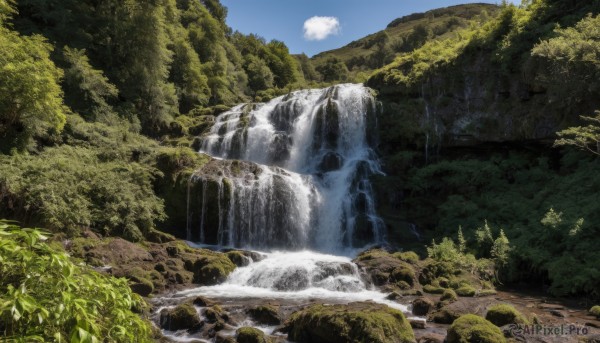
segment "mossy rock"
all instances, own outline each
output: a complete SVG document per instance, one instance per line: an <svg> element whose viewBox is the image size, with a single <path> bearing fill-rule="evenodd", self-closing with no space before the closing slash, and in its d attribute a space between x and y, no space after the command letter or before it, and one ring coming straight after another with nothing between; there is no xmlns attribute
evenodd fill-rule
<svg viewBox="0 0 600 343"><path fill-rule="evenodd" d="M464 285L457 289L456 290L456 294L460 296L467 297L472 297L476 295L477 291L472 286L466 285Z"/></svg>
<svg viewBox="0 0 600 343"><path fill-rule="evenodd" d="M454 321L448 330L447 343L471 343L475 342L482 343L505 343L506 341L501 330L489 321L476 315L470 314L462 316Z"/></svg>
<svg viewBox="0 0 600 343"><path fill-rule="evenodd" d="M414 334L410 325L402 312L383 305L370 303L353 303L345 305L328 305L316 304L292 314L286 323L285 328L288 333L288 339L301 343L345 343L350 342L393 343L415 342Z"/></svg>
<svg viewBox="0 0 600 343"><path fill-rule="evenodd" d="M236 267L225 254L216 254L212 256L204 256L198 259L194 264L193 270L194 274L194 282L203 285L213 285L221 283L225 281L227 277Z"/></svg>
<svg viewBox="0 0 600 343"><path fill-rule="evenodd" d="M213 306L206 308L204 312L204 316L205 316L208 322L213 323L221 321L226 321L228 320L228 316L226 312L218 305L213 305Z"/></svg>
<svg viewBox="0 0 600 343"><path fill-rule="evenodd" d="M599 320L600 318L600 305L595 305L597 306L593 306L589 311L590 314L596 316Z"/></svg>
<svg viewBox="0 0 600 343"><path fill-rule="evenodd" d="M431 285L426 285L423 287L423 291L426 293L435 294L444 294L442 293L446 290L442 287Z"/></svg>
<svg viewBox="0 0 600 343"><path fill-rule="evenodd" d="M499 327L510 324L527 324L528 322L526 318L517 310L511 305L507 304L497 304L489 308L486 315L486 319L494 324Z"/></svg>
<svg viewBox="0 0 600 343"><path fill-rule="evenodd" d="M389 277L390 281L395 282L403 281L407 283L411 286L414 285L415 281L415 274L412 268L405 266L401 266L396 268L390 273Z"/></svg>
<svg viewBox="0 0 600 343"><path fill-rule="evenodd" d="M253 320L261 324L266 325L280 325L282 321L278 311L274 306L268 305L262 305L249 309L247 312Z"/></svg>
<svg viewBox="0 0 600 343"><path fill-rule="evenodd" d="M230 251L226 253L226 254L230 261L236 265L237 267L241 267L249 265L251 263L250 259L241 252L237 251L233 250L235 251Z"/></svg>
<svg viewBox="0 0 600 343"><path fill-rule="evenodd" d="M184 330L190 330L190 331L199 329L202 325L200 318L194 307L190 304L185 303L171 309L164 309L160 314L160 325L163 329L171 331Z"/></svg>
<svg viewBox="0 0 600 343"><path fill-rule="evenodd" d="M446 289L440 298L440 300L445 301L451 301L449 302L455 301L459 298L458 297L455 291L451 289Z"/></svg>
<svg viewBox="0 0 600 343"><path fill-rule="evenodd" d="M424 316L428 314L428 313L432 311L435 305L433 301L430 299L423 297L414 300L412 304L412 313L415 315L420 316Z"/></svg>
<svg viewBox="0 0 600 343"><path fill-rule="evenodd" d="M130 284L130 287L133 292L144 297L148 297L154 290L154 285L150 280L144 279L140 279L139 282L135 282Z"/></svg>
<svg viewBox="0 0 600 343"><path fill-rule="evenodd" d="M272 341L266 337L264 333L260 330L255 328L249 327L242 327L236 330L236 339L238 343L269 343Z"/></svg>

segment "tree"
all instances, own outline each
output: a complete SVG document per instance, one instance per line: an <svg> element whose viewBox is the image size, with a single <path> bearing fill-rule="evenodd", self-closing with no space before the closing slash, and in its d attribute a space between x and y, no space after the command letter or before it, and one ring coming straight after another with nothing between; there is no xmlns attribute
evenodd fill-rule
<svg viewBox="0 0 600 343"><path fill-rule="evenodd" d="M479 251L479 255L482 257L486 257L490 256L490 253L494 243L494 240L492 234L491 229L486 220L483 227L477 228L475 232L476 241L478 245Z"/></svg>
<svg viewBox="0 0 600 343"><path fill-rule="evenodd" d="M267 89L273 87L274 76L270 69L264 61L253 55L247 55L246 58L246 72L248 76L248 85L253 91L255 94L258 91Z"/></svg>
<svg viewBox="0 0 600 343"><path fill-rule="evenodd" d="M509 241L505 234L501 228L499 235L494 242L491 251L491 256L494 260L498 270L505 268L508 263L509 255L511 249Z"/></svg>
<svg viewBox="0 0 600 343"><path fill-rule="evenodd" d="M596 111L596 117L589 117L581 116L582 119L591 123L590 125L585 126L571 127L557 133L557 135L561 138L555 141L554 146L563 146L567 145L574 146L591 153L600 156L600 111Z"/></svg>
<svg viewBox="0 0 600 343"><path fill-rule="evenodd" d="M71 108L83 116L89 119L96 120L99 116L111 114L113 110L107 101L116 97L118 93L118 89L107 80L102 71L94 69L91 65L84 49L73 49L68 47L64 47L63 52L63 56L68 66L65 69L65 74L63 85L65 92L65 101Z"/></svg>
<svg viewBox="0 0 600 343"><path fill-rule="evenodd" d="M329 57L324 65L317 66L316 70L322 75L323 81L327 82L338 81L343 81L347 80L348 76L348 69L342 60L336 57Z"/></svg>
<svg viewBox="0 0 600 343"><path fill-rule="evenodd" d="M0 141L5 141L4 148L17 147L22 148L27 138L36 133L40 133L48 129L61 130L65 123L68 110L63 103L62 92L59 83L63 75L62 71L50 60L51 45L40 35L22 36L4 26L0 26ZM1 21L9 15L10 7L3 3Z"/></svg>
<svg viewBox="0 0 600 343"><path fill-rule="evenodd" d="M463 233L462 228L463 227L459 226L458 234L458 238L457 243L458 241L458 249L460 253L465 253L466 251L466 238L465 240Z"/></svg>

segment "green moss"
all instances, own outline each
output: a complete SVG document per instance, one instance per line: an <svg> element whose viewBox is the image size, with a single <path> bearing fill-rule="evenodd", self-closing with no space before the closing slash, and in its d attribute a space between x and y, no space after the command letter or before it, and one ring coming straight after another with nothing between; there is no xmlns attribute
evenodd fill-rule
<svg viewBox="0 0 600 343"><path fill-rule="evenodd" d="M423 291L427 293L434 294L440 294L444 293L445 289L441 287L430 285L426 285L423 287Z"/></svg>
<svg viewBox="0 0 600 343"><path fill-rule="evenodd" d="M446 289L443 293L440 299L440 300L445 301L443 300L454 301L458 299L457 295L455 291L451 289Z"/></svg>
<svg viewBox="0 0 600 343"><path fill-rule="evenodd" d="M214 285L223 282L227 277L236 267L225 254L220 253L208 256L204 256L200 258L195 262L193 267L194 277L194 282L203 285Z"/></svg>
<svg viewBox="0 0 600 343"><path fill-rule="evenodd" d="M595 316L600 319L600 306L598 305L594 306L589 310L589 313Z"/></svg>
<svg viewBox="0 0 600 343"><path fill-rule="evenodd" d="M469 297L473 297L478 292L472 286L466 285L464 285L457 289L456 290L456 294L460 295L458 296Z"/></svg>
<svg viewBox="0 0 600 343"><path fill-rule="evenodd" d="M316 304L294 313L286 323L289 339L297 342L326 343L361 342L379 343L406 342L414 342L415 338L411 327L402 312L383 305L367 303L353 303L346 305L327 305Z"/></svg>
<svg viewBox="0 0 600 343"><path fill-rule="evenodd" d="M242 327L236 330L236 338L238 343L268 343L272 341L269 338L265 337L265 335L261 330L251 327Z"/></svg>
<svg viewBox="0 0 600 343"><path fill-rule="evenodd" d="M492 295L496 295L498 292L496 290L492 289L482 289L477 295L480 297L488 296Z"/></svg>
<svg viewBox="0 0 600 343"><path fill-rule="evenodd" d="M393 256L403 261L411 263L415 263L419 261L419 257L415 252L411 251L407 251L405 252L398 252L393 254Z"/></svg>
<svg viewBox="0 0 600 343"><path fill-rule="evenodd" d="M510 324L527 324L528 322L526 318L517 310L511 305L507 304L498 304L489 308L485 318L494 324L499 327Z"/></svg>
<svg viewBox="0 0 600 343"><path fill-rule="evenodd" d="M468 314L460 317L453 322L448 331L447 342L450 343L470 343L474 342L483 343L500 343L507 342L501 330L490 322L483 318L472 314Z"/></svg>

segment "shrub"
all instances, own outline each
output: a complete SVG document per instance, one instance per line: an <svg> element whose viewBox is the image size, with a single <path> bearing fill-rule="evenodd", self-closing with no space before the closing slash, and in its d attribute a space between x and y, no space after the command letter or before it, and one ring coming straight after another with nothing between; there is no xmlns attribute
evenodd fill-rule
<svg viewBox="0 0 600 343"><path fill-rule="evenodd" d="M593 315L600 319L600 306L596 305L591 308L589 312Z"/></svg>
<svg viewBox="0 0 600 343"><path fill-rule="evenodd" d="M476 291L472 286L468 285L464 285L457 289L456 290L456 294L458 294L460 296L467 297L471 297L475 296L476 292Z"/></svg>
<svg viewBox="0 0 600 343"><path fill-rule="evenodd" d="M0 247L0 323L5 324L4 333L9 341L44 342L96 342L108 340L115 342L151 342L151 324L131 311L145 307L144 301L130 290L125 279L119 279L99 274L89 269L74 264L65 252L56 250L46 244L47 234L37 229L22 229L5 221L0 221L0 235L3 239Z"/></svg>

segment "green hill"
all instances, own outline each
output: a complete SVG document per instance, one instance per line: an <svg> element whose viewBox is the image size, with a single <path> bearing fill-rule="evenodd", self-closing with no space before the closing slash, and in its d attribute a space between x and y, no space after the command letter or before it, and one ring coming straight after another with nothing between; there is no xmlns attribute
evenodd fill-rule
<svg viewBox="0 0 600 343"><path fill-rule="evenodd" d="M409 52L423 45L427 41L445 38L451 36L453 32L468 27L474 23L481 23L496 15L500 8L495 5L479 3L481 4L466 4L431 10L424 13L416 13L399 18L393 21L383 30L352 42L341 48L323 52L314 56L311 61L317 70L321 69L332 59L342 60L349 72L347 80L354 81L364 81L372 71L393 61L395 57L403 53ZM326 80L327 75L323 75Z"/></svg>

